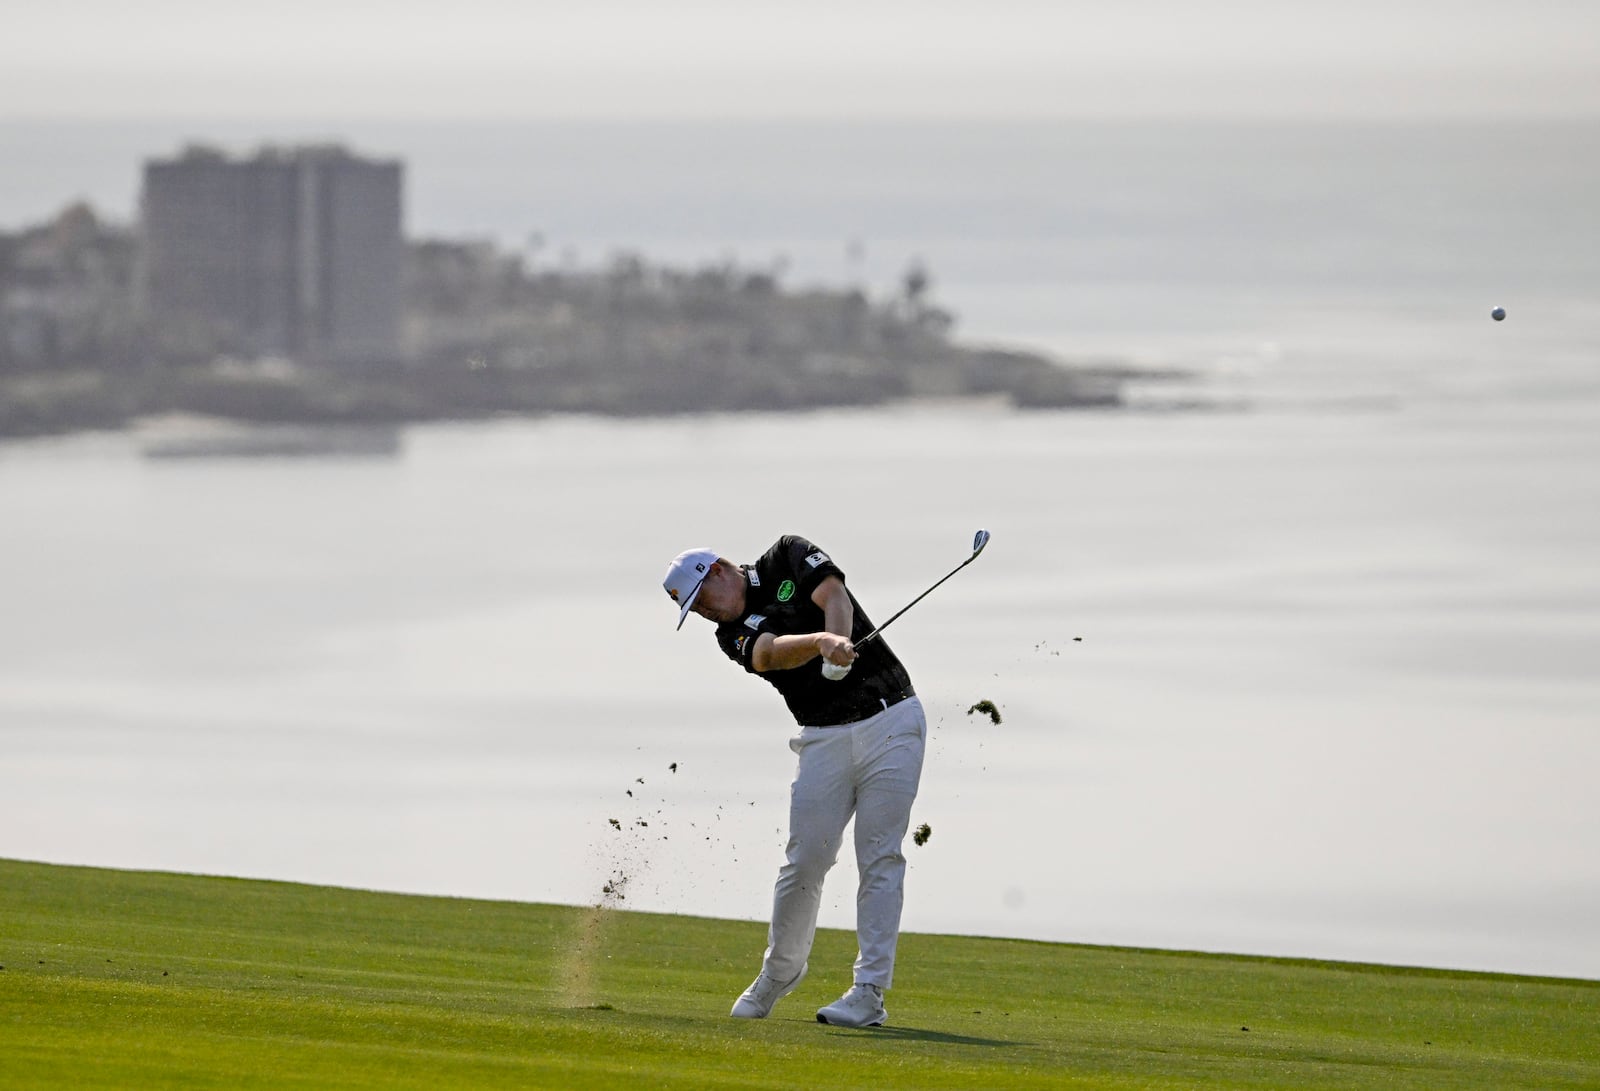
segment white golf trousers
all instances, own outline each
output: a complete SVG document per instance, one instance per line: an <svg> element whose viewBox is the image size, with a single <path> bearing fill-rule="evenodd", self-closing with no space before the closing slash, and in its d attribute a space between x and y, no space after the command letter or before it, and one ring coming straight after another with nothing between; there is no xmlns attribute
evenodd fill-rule
<svg viewBox="0 0 1600 1091"><path fill-rule="evenodd" d="M925 750L926 721L919 699L912 696L863 721L832 727L806 727L789 742L799 759L792 791L787 859L777 880L764 969L775 981L790 981L807 961L813 942L825 876L837 859L845 825L855 815L855 845L859 875L857 898L858 957L854 967L854 982L891 987L902 910L905 863L902 846L919 783Z"/></svg>

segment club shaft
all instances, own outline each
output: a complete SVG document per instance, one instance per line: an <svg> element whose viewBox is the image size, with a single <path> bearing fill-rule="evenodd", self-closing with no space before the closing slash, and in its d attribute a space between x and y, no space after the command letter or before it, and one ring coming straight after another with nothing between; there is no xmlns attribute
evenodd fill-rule
<svg viewBox="0 0 1600 1091"><path fill-rule="evenodd" d="M979 554L975 553L919 595L904 607L860 640L854 642L854 647L858 649L874 639L888 626L929 594L939 586L976 559Z"/></svg>

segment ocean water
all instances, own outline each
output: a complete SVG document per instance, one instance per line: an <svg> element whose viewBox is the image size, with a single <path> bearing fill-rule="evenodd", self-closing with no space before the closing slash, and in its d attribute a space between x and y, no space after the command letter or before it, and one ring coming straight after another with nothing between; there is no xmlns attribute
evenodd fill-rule
<svg viewBox="0 0 1600 1091"><path fill-rule="evenodd" d="M1589 783L1600 755L1600 389L1595 128L1000 127L350 128L334 135L409 159L414 233L488 233L542 261L596 264L617 248L675 261L781 262L789 281L857 282L887 292L908 259L925 259L968 337L1190 368L1187 381L1137 385L1124 413L1019 412L989 401L647 421L576 419L414 427L389 459L146 460L140 433L0 444L0 572L8 621L0 635L0 854L63 862L162 868L582 904L621 879L631 908L764 920L783 840L792 733L777 696L724 661L699 618L677 632L658 578L674 552L702 543L744 560L789 529L813 536L840 559L867 608L884 617L964 558L980 525L996 536L985 555L890 630L930 710L931 754L913 821L933 827L928 845L910 849L906 928L1600 977L1600 810ZM71 176L91 195L137 189L105 164L169 150L176 131L0 128L8 179L0 223L23 221ZM854 869L842 860L829 886L822 923L850 926ZM979 699L997 703L1003 723L967 713Z"/></svg>

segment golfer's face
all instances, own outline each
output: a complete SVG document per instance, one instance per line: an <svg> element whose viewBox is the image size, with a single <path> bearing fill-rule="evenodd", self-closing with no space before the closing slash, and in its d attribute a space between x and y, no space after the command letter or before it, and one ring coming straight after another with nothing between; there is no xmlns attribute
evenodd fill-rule
<svg viewBox="0 0 1600 1091"><path fill-rule="evenodd" d="M723 564L719 561L711 569L707 575L692 610L700 615L718 623L737 619L744 607L745 583L743 574L737 567Z"/></svg>

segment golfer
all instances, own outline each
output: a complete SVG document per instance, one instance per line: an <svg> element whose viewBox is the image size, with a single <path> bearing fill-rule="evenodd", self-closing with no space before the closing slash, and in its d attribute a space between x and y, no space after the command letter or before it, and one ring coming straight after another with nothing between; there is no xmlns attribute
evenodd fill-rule
<svg viewBox="0 0 1600 1091"><path fill-rule="evenodd" d="M766 954L760 974L731 1008L734 1018L763 1018L806 977L826 873L836 862L844 829L854 814L859 886L857 893L858 950L852 987L837 1001L817 1011L819 1022L848 1027L880 1026L888 1019L882 994L891 986L902 907L905 864L902 847L924 759L926 720L906 670L881 637L857 652L851 640L872 632L873 625L846 586L845 575L827 553L805 538L786 534L753 564L737 565L709 549L687 550L672 561L663 584L680 609L679 628L691 610L717 624L716 639L728 658L777 687L800 729L789 743L799 760L791 792L790 835L776 885ZM850 669L842 678L824 676L824 664Z"/></svg>

